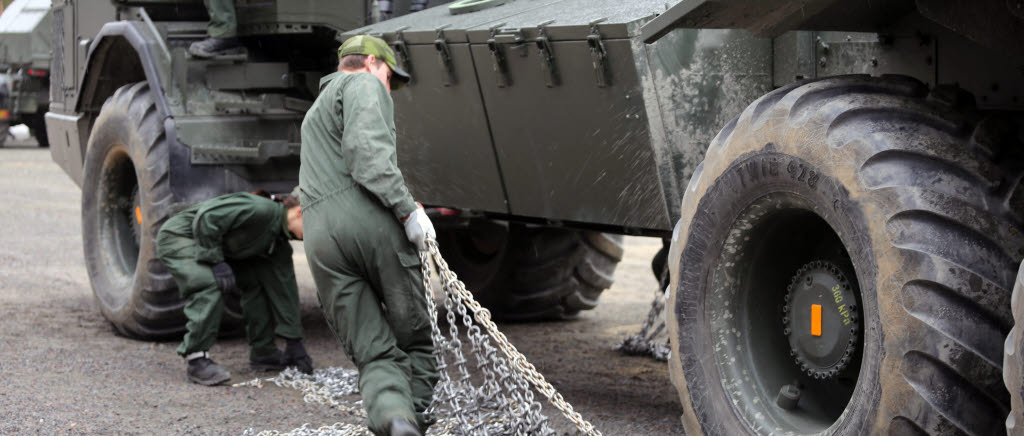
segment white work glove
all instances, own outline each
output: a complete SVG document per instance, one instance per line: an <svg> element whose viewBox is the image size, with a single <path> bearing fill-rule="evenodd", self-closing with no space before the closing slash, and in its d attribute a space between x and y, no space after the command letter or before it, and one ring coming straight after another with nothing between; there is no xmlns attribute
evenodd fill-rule
<svg viewBox="0 0 1024 436"><path fill-rule="evenodd" d="M436 232L422 205L417 202L417 208L408 216L402 220L407 237L421 251L427 251L426 239L436 239Z"/></svg>

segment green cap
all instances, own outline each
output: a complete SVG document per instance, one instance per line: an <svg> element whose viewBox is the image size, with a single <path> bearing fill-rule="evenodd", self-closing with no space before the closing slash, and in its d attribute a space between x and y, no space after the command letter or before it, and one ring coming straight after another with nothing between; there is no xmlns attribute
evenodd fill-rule
<svg viewBox="0 0 1024 436"><path fill-rule="evenodd" d="M387 64L393 72L391 83L391 89L396 90L410 81L410 75L398 67L395 55L392 49L386 42L379 38L368 35L358 35L345 41L338 49L338 55L339 59L345 56L354 54L363 55L373 55Z"/></svg>

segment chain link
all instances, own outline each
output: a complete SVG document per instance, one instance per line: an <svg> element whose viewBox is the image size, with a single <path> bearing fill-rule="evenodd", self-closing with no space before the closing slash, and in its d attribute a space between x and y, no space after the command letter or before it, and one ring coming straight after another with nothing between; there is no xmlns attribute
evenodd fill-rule
<svg viewBox="0 0 1024 436"><path fill-rule="evenodd" d="M441 256L435 240L427 240L428 250L420 253L424 285L440 380L435 388L434 400L427 413L436 415L438 421L428 430L428 435L555 435L531 387L539 392L584 434L598 436L602 434L575 410L497 328L489 312L476 301ZM232 386L262 387L264 381L303 391L304 401L330 406L353 418L366 419L366 414L361 401L349 401L344 398L358 393L358 371L336 368L317 369L313 375L305 375L290 367L274 378L257 379ZM371 434L365 426L339 422L332 425L315 428L308 424L285 433L249 429L244 434L248 436L362 436ZM444 318L448 326L447 337L438 322L438 309L431 284L430 264L436 266L443 293ZM463 337L470 343L470 360L463 352ZM460 334L460 323L465 332Z"/></svg>
<svg viewBox="0 0 1024 436"><path fill-rule="evenodd" d="M669 295L670 289L667 285L664 290L656 291L646 318L639 332L628 337L612 349L628 355L649 356L660 361L668 361L671 354L668 342L666 320L663 314ZM663 275L661 283L667 282L666 278L667 270Z"/></svg>
<svg viewBox="0 0 1024 436"><path fill-rule="evenodd" d="M467 401L460 402L459 396L437 397L457 412L463 434L491 434L542 435L555 434L548 425L539 402L534 400L531 386L537 390L584 434L595 436L602 435L573 408L517 349L508 340L491 319L490 312L479 304L442 257L435 241L427 240L428 250L420 253L431 320L436 318L436 308L431 293L428 265L435 264L441 280L451 337L443 337L438 329L434 331L434 341L438 348L437 356L439 369L448 367L446 356L450 351L460 378L453 382L461 384L465 392L472 392ZM485 382L479 387L472 386L465 368L466 361L460 350L451 345L460 344L455 323L456 313L461 317L472 345L477 365L484 373ZM511 425L496 433L478 431L479 425L472 425L463 415L477 414L477 422L483 422L496 415L501 416L500 422ZM499 355L494 348L499 349L504 355ZM489 365L493 372L485 370ZM513 398L508 398L506 392Z"/></svg>

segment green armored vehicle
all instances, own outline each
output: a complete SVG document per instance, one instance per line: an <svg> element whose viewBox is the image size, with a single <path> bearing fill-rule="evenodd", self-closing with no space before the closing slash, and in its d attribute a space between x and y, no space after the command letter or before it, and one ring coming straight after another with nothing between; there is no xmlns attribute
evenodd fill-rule
<svg viewBox="0 0 1024 436"><path fill-rule="evenodd" d="M501 269L533 226L671 237L670 369L681 403L687 435L803 434L1021 434L1022 332L1010 329L1024 314L1024 296L1010 296L1024 251L1024 4L1018 1L685 0L681 2L574 0L462 1L353 31L381 35L396 48L415 81L395 94L400 163L417 199L462 210L469 229L445 234L449 262ZM533 295L505 291L490 296L512 313ZM514 223L499 229L473 224L488 220ZM480 279L470 288L487 290L489 283Z"/></svg>
<svg viewBox="0 0 1024 436"><path fill-rule="evenodd" d="M414 82L394 93L400 165L415 198L434 208L443 254L481 301L504 319L569 318L596 305L622 254L621 234L671 239L670 367L688 434L995 434L1020 429L1010 403L1021 406L1021 342L1011 309L1011 290L1024 250L1022 137L1024 13L1016 0L973 3L937 0L848 1L722 0L472 0L455 2L357 29L371 10L366 3L237 0L248 54L200 61L186 56L187 45L203 37L206 16L199 1L122 0L96 8L56 0L52 111L47 116L54 158L83 188L83 235L90 278L105 316L124 333L150 338L181 332L180 303L168 273L152 256L154 230L176 206L255 186L284 192L297 181L298 123L314 95L317 78L335 69L337 40L361 33L379 34L392 45Z"/></svg>
<svg viewBox="0 0 1024 436"><path fill-rule="evenodd" d="M50 0L15 0L0 14L0 147L6 139L8 127L22 123L28 126L40 146L48 146L44 120L50 93L49 79L51 42Z"/></svg>
<svg viewBox="0 0 1024 436"><path fill-rule="evenodd" d="M50 77L51 106L45 117L53 158L82 189L82 221L86 264L96 299L104 315L122 334L146 338L174 337L184 332L183 302L167 269L154 256L155 233L171 213L222 193L263 189L272 192L289 192L298 182L299 131L303 114L315 98L319 79L337 68L338 35L367 23L377 12L371 1L298 0L236 1L239 36L246 50L232 55L197 60L188 54L189 45L206 37L209 17L201 0L131 0L91 1L55 0L52 5L53 35L53 67ZM392 15L399 15L425 2L420 0L392 1ZM235 300L228 304L229 319L237 321L240 308Z"/></svg>

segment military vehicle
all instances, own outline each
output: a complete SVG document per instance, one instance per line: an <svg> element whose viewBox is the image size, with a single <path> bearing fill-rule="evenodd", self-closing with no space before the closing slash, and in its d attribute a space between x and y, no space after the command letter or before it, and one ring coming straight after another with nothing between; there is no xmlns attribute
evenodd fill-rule
<svg viewBox="0 0 1024 436"><path fill-rule="evenodd" d="M50 0L15 0L0 15L0 147L7 138L7 127L23 123L28 127L40 146L48 146L44 118L49 99L49 82L51 27L49 11Z"/></svg>
<svg viewBox="0 0 1024 436"><path fill-rule="evenodd" d="M222 193L258 189L286 193L297 183L300 122L316 95L320 78L336 69L340 33L366 24L377 12L369 1L236 1L241 36L247 47L246 54L203 60L191 58L186 49L190 43L204 37L208 17L201 1L165 0L118 0L86 5L79 2L59 0L53 3L54 43L51 108L46 117L53 158L82 189L82 218L85 258L93 290L103 315L123 334L143 338L175 337L184 331L183 303L166 268L154 256L154 238L160 226L173 211ZM501 298L520 298L505 319L565 318L596 305L598 293L611 285L614 268L621 256L621 238L597 232L517 226L515 232L523 234L510 249L503 239L474 238L447 245L453 250L467 249L474 255L458 257L466 276L498 282L495 289L516 291ZM447 221L459 230L508 226L490 221L470 220L468 214ZM390 2L392 16L401 15L425 3L421 0ZM229 319L237 321L239 306L229 302ZM438 205L462 206L460 201Z"/></svg>
<svg viewBox="0 0 1024 436"><path fill-rule="evenodd" d="M122 0L97 8L56 0L55 97L47 121L54 157L83 188L83 236L90 278L104 314L122 332L147 338L181 332L180 302L165 268L151 256L154 231L175 206L255 186L284 192L296 183L299 121L315 94L317 78L334 69L336 40L360 33L378 34L391 43L414 82L394 93L400 165L415 198L434 208L444 256L482 301L504 319L568 318L596 305L601 291L611 284L623 234L671 238L670 371L679 394L687 434L823 433L994 434L1024 418L1006 413L1020 402L1020 329L1003 345L1013 323L1010 292L1024 249L1021 174L1024 15L1017 0L969 4L945 0L841 1L644 0L465 0L356 29L368 9L308 1L237 1L249 53L240 57L199 61L185 55L187 44L202 37L205 15L198 1Z"/></svg>
<svg viewBox="0 0 1024 436"><path fill-rule="evenodd" d="M439 7L351 32L379 34L396 47L415 81L395 94L400 164L418 200L471 211L474 217L565 228L671 237L670 372L680 397L686 434L994 434L1021 431L1021 331L1012 328L1011 289L1024 252L1023 187L1024 7L1020 1L800 1L688 0L684 1L498 0L458 3L476 11ZM457 241L501 239L480 224L477 230L449 236ZM509 247L521 238L514 224L506 232ZM1014 296L1015 315L1024 315L1024 297Z"/></svg>

